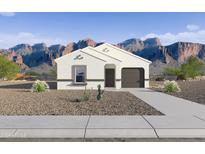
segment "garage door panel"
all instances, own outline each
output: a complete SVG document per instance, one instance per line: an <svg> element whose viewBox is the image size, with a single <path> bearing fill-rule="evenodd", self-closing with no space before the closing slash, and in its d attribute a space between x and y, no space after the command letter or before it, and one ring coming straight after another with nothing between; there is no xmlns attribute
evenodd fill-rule
<svg viewBox="0 0 205 154"><path fill-rule="evenodd" d="M122 71L122 88L135 88L144 87L144 69L140 68L123 68Z"/></svg>

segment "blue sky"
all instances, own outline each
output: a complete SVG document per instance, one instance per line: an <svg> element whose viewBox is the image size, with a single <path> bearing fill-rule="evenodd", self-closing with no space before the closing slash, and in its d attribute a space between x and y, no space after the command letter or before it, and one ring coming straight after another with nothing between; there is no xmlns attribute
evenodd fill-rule
<svg viewBox="0 0 205 154"><path fill-rule="evenodd" d="M0 48L8 48L20 43L27 43L32 44L40 42L44 42L49 45L54 44L66 44L71 41L77 41L86 38L91 38L98 42L103 41L110 43L118 43L130 38L136 38L145 39L151 37L159 37L163 45L171 44L177 41L185 41L205 43L205 22L203 21L205 18L205 13L0 13Z"/></svg>

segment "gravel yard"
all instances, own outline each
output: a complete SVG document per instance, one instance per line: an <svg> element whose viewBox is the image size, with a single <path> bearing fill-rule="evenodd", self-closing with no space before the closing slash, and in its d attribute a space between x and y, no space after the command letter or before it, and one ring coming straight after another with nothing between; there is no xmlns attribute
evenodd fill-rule
<svg viewBox="0 0 205 154"><path fill-rule="evenodd" d="M205 106L205 80L200 80L202 81L178 81L178 83L181 89L181 92L175 93L170 93L170 95L176 96L182 98L192 101L202 104L204 104ZM163 85L163 82L152 82L152 85ZM161 89L155 88L154 89L158 91L162 91Z"/></svg>
<svg viewBox="0 0 205 154"><path fill-rule="evenodd" d="M9 88L4 85L3 88L0 85L0 115L162 115L161 113L141 100L137 98L131 94L127 92L115 92L105 91L104 96L100 101L96 101L96 91L91 91L90 101L77 102L73 102L72 100L79 97L83 95L83 91L75 90L50 90L49 92L39 93L32 93L27 89L18 89L13 86L9 86Z"/></svg>

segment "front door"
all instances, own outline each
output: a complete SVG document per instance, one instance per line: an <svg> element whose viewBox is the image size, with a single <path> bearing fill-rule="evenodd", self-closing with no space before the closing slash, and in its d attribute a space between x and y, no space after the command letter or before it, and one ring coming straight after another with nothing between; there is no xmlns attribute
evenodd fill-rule
<svg viewBox="0 0 205 154"><path fill-rule="evenodd" d="M105 69L105 87L115 87L115 69Z"/></svg>

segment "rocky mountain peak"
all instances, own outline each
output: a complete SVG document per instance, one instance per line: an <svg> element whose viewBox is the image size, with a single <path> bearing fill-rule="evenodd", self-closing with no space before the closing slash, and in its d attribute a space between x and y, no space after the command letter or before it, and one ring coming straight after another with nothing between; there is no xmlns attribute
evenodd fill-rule
<svg viewBox="0 0 205 154"><path fill-rule="evenodd" d="M44 43L36 43L38 44L34 44L32 47L33 52L43 52L41 51L47 52L48 50L48 48L46 44Z"/></svg>
<svg viewBox="0 0 205 154"><path fill-rule="evenodd" d="M15 46L9 49L15 51L26 49L28 49L32 47L28 44L19 44Z"/></svg>
<svg viewBox="0 0 205 154"><path fill-rule="evenodd" d="M170 45L164 46L161 43L159 38L150 38L143 41L136 38L132 38L117 44L116 46L131 52L137 55L152 61L157 71L159 66L165 65L168 66L177 66L185 62L190 56L194 56L199 58L205 61L205 45L203 44L187 42L177 42ZM79 49L89 46L95 47L103 43L98 43L93 40L88 38L76 42L72 42L68 43L66 47L60 44L52 45L49 47L44 43L39 43L32 46L28 44L20 44L8 49L0 49L0 55L6 56L8 60L14 61L19 64L23 66L24 65L28 66L28 69L34 68L45 64L49 67L55 66L55 59Z"/></svg>
<svg viewBox="0 0 205 154"><path fill-rule="evenodd" d="M149 38L143 41L144 42L144 46L147 48L153 47L160 46L162 45L160 39L158 38Z"/></svg>
<svg viewBox="0 0 205 154"><path fill-rule="evenodd" d="M51 45L49 48L49 50L51 53L61 51L65 49L65 46L64 46L60 44L55 44L57 45Z"/></svg>
<svg viewBox="0 0 205 154"><path fill-rule="evenodd" d="M69 42L63 52L63 56L64 55L71 53L73 51L78 49L78 45L74 42Z"/></svg>
<svg viewBox="0 0 205 154"><path fill-rule="evenodd" d="M89 46L95 47L97 43L93 40L89 38L85 38L87 39L79 40L77 44L78 46L78 48L83 48Z"/></svg>
<svg viewBox="0 0 205 154"><path fill-rule="evenodd" d="M14 51L19 54L22 55L30 54L32 51L32 47L28 44L19 44L11 48L9 48L10 51Z"/></svg>
<svg viewBox="0 0 205 154"><path fill-rule="evenodd" d="M129 39L117 44L117 46L121 48L127 50L125 51L136 52L143 49L144 48L144 44L142 40L134 38L130 39Z"/></svg>

